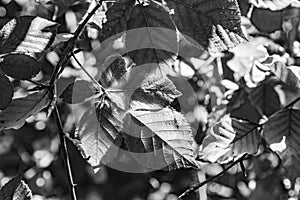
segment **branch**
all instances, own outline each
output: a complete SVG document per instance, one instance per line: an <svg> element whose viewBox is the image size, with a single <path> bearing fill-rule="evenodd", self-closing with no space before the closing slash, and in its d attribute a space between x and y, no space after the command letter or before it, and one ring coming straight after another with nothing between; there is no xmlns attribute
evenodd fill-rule
<svg viewBox="0 0 300 200"><path fill-rule="evenodd" d="M104 89L94 78L82 65L79 60L78 60L73 52L71 54L74 59L76 62L84 72L90 79L93 83L99 87L103 92L104 90Z"/></svg>
<svg viewBox="0 0 300 200"><path fill-rule="evenodd" d="M58 76L64 69L69 58L69 55L72 51L75 45L76 40L77 40L85 26L90 19L100 7L102 3L103 0L100 0L92 10L91 12L86 15L86 16L78 26L75 32L73 37L68 41L60 59L55 68L51 76L49 85L53 87L54 84Z"/></svg>
<svg viewBox="0 0 300 200"><path fill-rule="evenodd" d="M69 188L71 195L71 199L73 200L77 200L76 192L75 187L76 186L74 183L71 169L66 142L66 137L63 129L61 120L59 112L56 105L55 105L54 115L59 134L60 140L60 145L63 156L64 163L65 167L65 169L67 172L68 178Z"/></svg>
<svg viewBox="0 0 300 200"><path fill-rule="evenodd" d="M187 196L201 187L217 178L221 176L227 171L237 164L243 161L244 159L248 154L246 152L244 155L227 167L222 171L216 175L210 178L203 182L199 183L198 183L194 185L190 188L188 189L180 195L179 196L178 198L181 199Z"/></svg>

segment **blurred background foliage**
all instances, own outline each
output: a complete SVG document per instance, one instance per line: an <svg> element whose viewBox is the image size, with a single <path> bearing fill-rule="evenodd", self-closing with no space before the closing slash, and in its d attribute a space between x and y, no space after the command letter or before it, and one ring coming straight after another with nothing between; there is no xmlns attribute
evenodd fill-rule
<svg viewBox="0 0 300 200"><path fill-rule="evenodd" d="M261 120L261 112L252 101L251 96L252 90L242 90L240 84L248 88L253 88L258 85L265 91L263 95L270 95L278 100L275 107L263 107L263 112L270 116L275 109L290 102L291 98L299 95L299 91L291 91L276 80L268 76L260 70L257 61L267 55L276 55L288 65L300 66L300 53L299 8L296 1L292 2L264 0L257 1L247 0L239 0L242 16L243 30L249 39L249 43L242 44L230 51L211 57L207 52L197 51L188 61L179 58L174 66L174 70L179 76L171 78L183 95L174 105L184 113L194 130L195 139L199 145L204 138L209 114L215 108L221 108L225 97L231 100L231 115L238 118L244 118L254 122ZM18 130L3 130L0 134L0 186L2 186L11 178L22 171L26 181L33 192L33 200L55 199L60 200L69 199L67 180L60 151L56 125L52 117L48 118L46 110L27 119L25 126ZM155 172L143 174L133 174L122 172L106 167L102 168L98 173L94 174L93 169L87 164L73 144L68 141L68 145L73 173L79 199L96 200L176 200L178 195L193 184L219 172L225 167L215 164L207 164L201 172L191 170L179 170L172 172ZM257 200L273 199L284 200L298 199L300 194L300 177L292 181L281 172L279 156L266 149L261 149L265 153L245 161L246 175L240 170L240 166L231 169L223 176L208 184L185 199L205 199L218 200L222 199ZM0 0L0 23L1 27L12 18L24 15L40 16L60 23L57 45L54 49L41 59L42 72L32 80L43 82L49 80L53 68L58 61L64 39L76 29L78 23L87 11L91 2L87 0ZM76 57L88 72L93 75L98 73L96 53L101 47L99 40L101 33L101 25L105 20L105 12L112 2L107 1L87 26L77 44L78 51ZM85 104L77 105L72 108L68 105L61 103L59 109L63 120L64 128L71 136L74 132L75 123L82 114ZM57 90L59 95L66 86L77 78L88 79L73 58L68 64L58 83ZM19 81L13 81L15 92L14 97L23 96L26 91L36 85L29 82ZM124 155L119 155L116 162L123 163L136 162L131 158ZM183 77L189 81L191 88L182 88L181 80L177 77Z"/></svg>

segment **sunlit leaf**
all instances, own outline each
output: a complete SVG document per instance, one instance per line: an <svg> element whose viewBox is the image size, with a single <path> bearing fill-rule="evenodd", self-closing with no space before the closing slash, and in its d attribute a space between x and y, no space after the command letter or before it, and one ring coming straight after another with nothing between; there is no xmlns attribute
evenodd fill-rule
<svg viewBox="0 0 300 200"><path fill-rule="evenodd" d="M227 115L216 124L212 127L209 133L204 140L202 144L203 148L200 154L200 159L212 162L229 162L245 153L250 154L255 154L258 150L258 148L261 142L261 138L259 129L258 125L247 121L231 118Z"/></svg>
<svg viewBox="0 0 300 200"><path fill-rule="evenodd" d="M120 115L115 108L105 104L101 109L97 103L96 107L92 106L86 111L79 121L76 129L75 134L78 140L77 146L79 147L83 156L94 169L96 171L104 164L110 161L116 157L119 145L120 145L119 133L121 126Z"/></svg>
<svg viewBox="0 0 300 200"><path fill-rule="evenodd" d="M1 40L0 45L0 54L12 53L27 54L39 59L41 53L50 47L50 46L54 40L56 33L57 23L39 17L29 16L23 16L13 19L3 26L0 32L0 36Z"/></svg>
<svg viewBox="0 0 300 200"><path fill-rule="evenodd" d="M245 37L242 32L241 27L240 15L240 11L236 0L212 0L206 1L200 0L190 0L186 1L172 0L166 0L167 5L170 9L174 9L174 13L173 17L177 27L179 31L186 35L190 37L201 45L205 48L212 52L216 52L226 50L233 47L241 42L245 41Z"/></svg>
<svg viewBox="0 0 300 200"><path fill-rule="evenodd" d="M158 111L130 111L126 117L123 124L124 128L123 129L126 145L135 159L146 168L154 169L159 170L157 169L172 170L182 168L199 167L198 163L194 160L193 155L192 142L193 144L193 136L189 125L183 116L176 111L169 108Z"/></svg>

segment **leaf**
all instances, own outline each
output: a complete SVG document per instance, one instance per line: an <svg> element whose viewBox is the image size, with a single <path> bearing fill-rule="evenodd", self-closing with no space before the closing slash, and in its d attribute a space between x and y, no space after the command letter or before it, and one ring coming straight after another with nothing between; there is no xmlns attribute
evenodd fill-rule
<svg viewBox="0 0 300 200"><path fill-rule="evenodd" d="M240 11L236 0L209 0L205 1L201 0L188 0L184 1L174 0L166 0L167 5L170 9L174 9L174 13L173 18L178 29L185 35L189 37L197 42L205 48L214 53L220 51L227 50L231 48L244 41L245 41L245 37L242 32L241 27Z"/></svg>
<svg viewBox="0 0 300 200"><path fill-rule="evenodd" d="M52 4L56 6L57 6L57 17L59 17L65 13L69 8L73 6L82 4L90 2L87 0L39 0L41 1L45 1L47 5L48 4Z"/></svg>
<svg viewBox="0 0 300 200"><path fill-rule="evenodd" d="M41 90L43 91L36 92L28 95L28 96L20 98L13 99L11 103L5 110L1 111L0 112L0 130L5 129L12 128L16 128L20 127L24 124L26 119L30 116L38 112L44 108L50 103L50 99L46 90Z"/></svg>
<svg viewBox="0 0 300 200"><path fill-rule="evenodd" d="M32 198L31 190L30 190L28 186L22 179L22 175L19 175L13 178L1 188L0 193L0 200L31 200Z"/></svg>
<svg viewBox="0 0 300 200"><path fill-rule="evenodd" d="M12 54L5 55L0 62L0 66L1 70L7 74L7 75L17 79L23 80L30 79L37 75L40 70L40 65L35 59L28 55L12 53Z"/></svg>
<svg viewBox="0 0 300 200"><path fill-rule="evenodd" d="M260 83L257 87L252 89L250 92L250 100L253 105L254 106L259 110L260 114L262 114L268 116L272 115L274 112L279 110L281 106L279 96L275 90L275 85L277 84L276 80L272 79L270 79Z"/></svg>
<svg viewBox="0 0 300 200"><path fill-rule="evenodd" d="M183 115L170 108L165 108L159 111L130 111L124 119L123 130L126 144L128 149L136 160L144 166L144 167L159 170L157 169L172 170L182 168L199 167L198 163L194 160L193 155L192 142L193 144L193 136L189 125L183 116Z"/></svg>
<svg viewBox="0 0 300 200"><path fill-rule="evenodd" d="M93 96L97 93L97 90L93 83L88 81L82 80L78 80L68 85L67 87L60 96L61 99L65 102L71 104L75 104L84 102L87 99Z"/></svg>
<svg viewBox="0 0 300 200"><path fill-rule="evenodd" d="M119 0L112 6L108 9L106 13L107 19L106 23L103 25L102 34L102 41L103 41L122 32L127 30L127 21L129 18L131 14L133 8L135 4L135 0Z"/></svg>
<svg viewBox="0 0 300 200"><path fill-rule="evenodd" d="M22 16L17 18L13 19L3 26L0 32L0 54L14 53L31 55L33 57L37 59L40 58L42 52L49 48L55 38L57 27L56 23L39 17L27 16Z"/></svg>
<svg viewBox="0 0 300 200"><path fill-rule="evenodd" d="M249 0L249 4L250 3L256 7L258 8L267 9L274 11L281 10L285 8L290 6L293 7L298 7L300 6L300 2L297 0Z"/></svg>
<svg viewBox="0 0 300 200"><path fill-rule="evenodd" d="M117 83L117 85L109 87L106 91L110 99L119 107L124 110L128 110L129 108L138 109L149 109L154 108L156 109L161 108L168 104L172 103L175 98L180 96L181 94L176 88L172 82L165 76L161 77L157 75L159 71L154 72L151 66L143 65L145 66L133 67L129 68L125 74L121 77Z"/></svg>
<svg viewBox="0 0 300 200"><path fill-rule="evenodd" d="M285 147L279 153L283 160L283 166L286 170L288 174L292 176L293 179L299 176L300 172L296 166L300 163L300 133L299 135L300 129L299 123L300 119L300 110L296 110L291 108L286 108L288 109L283 109L278 112L270 117L268 121L264 124L263 129L263 136L265 137L267 144L271 146L278 143L281 143L281 147Z"/></svg>
<svg viewBox="0 0 300 200"><path fill-rule="evenodd" d="M13 195L13 196L12 200L32 200L32 194L30 189L26 183L22 180L21 181L21 182L15 191Z"/></svg>
<svg viewBox="0 0 300 200"><path fill-rule="evenodd" d="M13 178L0 189L0 200L12 200L13 198L13 194L14 196L15 191L21 183L22 176L20 175L17 176Z"/></svg>
<svg viewBox="0 0 300 200"><path fill-rule="evenodd" d="M127 23L127 30L131 30L126 32L126 37L125 41L126 47L130 52L128 54L133 61L137 66L149 63L157 64L161 71L167 71L171 67L175 60L178 52L178 46L176 28L169 14L165 8L161 4L151 1L146 5L139 4L134 7L132 11L129 19Z"/></svg>
<svg viewBox="0 0 300 200"><path fill-rule="evenodd" d="M126 31L125 39L125 43L128 54L133 61L138 65L144 65L142 64L152 63L161 68L161 72L169 70L175 59L178 49L177 35L175 26L166 9L158 2L150 1L148 5L135 4L135 1L127 0L122 0L115 3L107 12L107 21L103 26L103 35L102 40L106 40L110 37L114 39L118 38L122 32Z"/></svg>
<svg viewBox="0 0 300 200"><path fill-rule="evenodd" d="M200 153L200 159L204 160L215 163L214 162L224 163L231 161L236 158L241 156L245 153L251 154L255 154L258 150L261 140L260 132L258 128L258 125L247 121L231 118L227 114L216 124L211 128L209 134L205 138L202 144L203 146L202 150Z"/></svg>
<svg viewBox="0 0 300 200"><path fill-rule="evenodd" d="M295 18L299 18L299 14L300 2L297 0L249 0L249 3L244 0L239 0L240 5L244 7L243 8L247 7L247 9L241 9L245 11L242 14L246 16L251 14L250 19L254 26L259 30L264 32L271 33L277 30L285 29L284 25L287 21L291 21ZM253 7L250 14L249 11L249 7ZM288 32L291 30L286 30L284 31Z"/></svg>
<svg viewBox="0 0 300 200"><path fill-rule="evenodd" d="M113 86L111 85L116 85L118 84L118 80L127 72L127 67L125 61L122 57L121 55L117 55L110 57L104 64L103 68L104 70L101 76L101 77L100 81L102 86L106 88Z"/></svg>
<svg viewBox="0 0 300 200"><path fill-rule="evenodd" d="M11 102L13 97L14 91L13 86L7 77L0 71L0 110L2 110L6 108Z"/></svg>
<svg viewBox="0 0 300 200"><path fill-rule="evenodd" d="M76 145L78 146L82 153L83 157L87 159L89 164L93 167L95 171L98 171L101 165L107 163L117 156L118 148L120 144L119 132L121 128L121 123L119 117L119 113L116 108L105 105L101 108L97 107L100 105L95 105L90 107L84 114L79 121L76 129L75 134L79 141Z"/></svg>
<svg viewBox="0 0 300 200"><path fill-rule="evenodd" d="M276 58L270 57L265 61L261 64L268 66L273 74L280 80L284 83L289 87L299 88L300 86L300 81L296 74L288 67L282 62L278 61L276 61Z"/></svg>

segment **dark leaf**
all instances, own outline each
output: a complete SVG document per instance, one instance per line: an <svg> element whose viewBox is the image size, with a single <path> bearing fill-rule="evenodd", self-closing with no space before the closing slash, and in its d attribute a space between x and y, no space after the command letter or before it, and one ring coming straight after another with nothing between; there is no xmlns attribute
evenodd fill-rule
<svg viewBox="0 0 300 200"><path fill-rule="evenodd" d="M170 9L174 9L174 13L173 17L177 27L179 31L191 38L207 49L211 52L216 52L226 50L233 47L242 42L245 41L245 37L242 32L241 27L240 11L236 0L190 0L186 1L172 0L166 0L167 5Z"/></svg>
<svg viewBox="0 0 300 200"><path fill-rule="evenodd" d="M287 174L289 175L292 180L298 177L300 172L298 166L300 162L300 153L299 155L300 149L300 127L299 123L300 119L300 110L297 110L290 108L287 109L284 109L276 113L270 117L268 121L264 125L263 130L263 134L266 140L267 144L269 144L273 150L278 151L283 160L283 166L286 170Z"/></svg>
<svg viewBox="0 0 300 200"><path fill-rule="evenodd" d="M178 51L178 46L176 28L167 10L161 5L157 3L150 1L148 5L143 5L139 4L134 7L131 13L131 15L127 23L127 30L132 30L126 33L126 48L131 51L128 53L130 57L137 66L141 65L151 63L155 64L151 67L159 67L161 71L168 71L171 66L176 58Z"/></svg>
<svg viewBox="0 0 300 200"><path fill-rule="evenodd" d="M275 86L279 83L276 80L272 79L267 79L259 84L256 88L253 88L250 92L250 100L253 105L254 106L259 110L260 114L262 114L268 116L272 115L273 113L281 108L281 104L280 101L279 96L275 90Z"/></svg>
<svg viewBox="0 0 300 200"><path fill-rule="evenodd" d="M9 182L4 185L0 190L0 200L13 200L13 196L15 192L15 191L21 183L22 176L20 175L17 176L9 181Z"/></svg>
<svg viewBox="0 0 300 200"><path fill-rule="evenodd" d="M119 1L114 4L114 5L110 7L106 13L107 18L107 22L103 25L102 33L102 40L105 40L122 32L127 30L127 21L129 18L136 1L134 0L119 0Z"/></svg>
<svg viewBox="0 0 300 200"><path fill-rule="evenodd" d="M18 128L22 126L25 122L26 119L30 116L38 112L47 106L50 102L50 100L48 92L44 90L37 92L28 95L28 96L20 98L13 99L11 103L5 110L1 111L0 112L0 130L4 129L13 128Z"/></svg>
<svg viewBox="0 0 300 200"><path fill-rule="evenodd" d="M127 67L124 59L120 55L116 55L111 57L104 63L104 65L102 69L104 70L102 74L101 73L101 77L100 81L102 85L106 88L110 87L113 85L114 85L118 84L118 80L126 73L127 69Z"/></svg>
<svg viewBox="0 0 300 200"><path fill-rule="evenodd" d="M71 104L75 104L84 102L84 101L93 96L97 93L97 90L93 83L88 81L82 80L78 80L68 85L67 87L60 96L61 99L65 102Z"/></svg>
<svg viewBox="0 0 300 200"><path fill-rule="evenodd" d="M0 110L2 110L4 109L11 103L14 91L13 85L11 83L7 77L0 71Z"/></svg>
<svg viewBox="0 0 300 200"><path fill-rule="evenodd" d="M22 54L11 53L1 58L3 59L0 63L0 69L7 74L7 75L17 79L22 80L30 79L37 75L40 70L40 65L35 59L28 55Z"/></svg>

